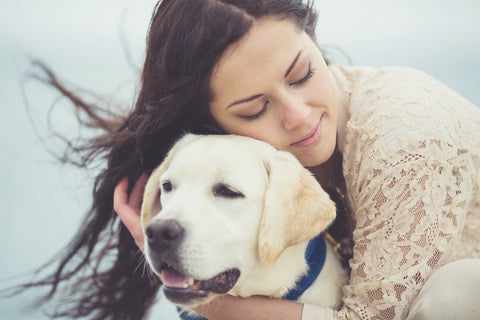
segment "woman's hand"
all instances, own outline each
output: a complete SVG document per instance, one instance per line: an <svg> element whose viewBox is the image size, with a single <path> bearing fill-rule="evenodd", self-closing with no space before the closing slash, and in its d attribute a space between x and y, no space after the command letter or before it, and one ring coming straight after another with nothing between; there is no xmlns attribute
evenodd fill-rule
<svg viewBox="0 0 480 320"><path fill-rule="evenodd" d="M116 186L114 190L114 195L113 204L114 210L118 215L131 234L134 239L136 244L143 253L144 251L144 236L142 228L140 215L144 189L148 180L148 174L142 174L136 182L129 197L127 193L129 182L127 178L123 178Z"/></svg>

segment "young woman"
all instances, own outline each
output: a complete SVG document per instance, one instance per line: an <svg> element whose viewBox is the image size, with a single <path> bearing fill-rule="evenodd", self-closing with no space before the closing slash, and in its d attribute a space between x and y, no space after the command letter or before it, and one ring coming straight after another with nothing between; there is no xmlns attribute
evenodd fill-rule
<svg viewBox="0 0 480 320"><path fill-rule="evenodd" d="M142 319L151 304L158 288L157 279L147 279L138 268L143 241L139 216L143 188L150 170L159 164L174 141L186 131L197 133L232 133L264 140L279 149L291 152L309 169L326 189L338 189L343 193L348 214L356 223L353 235L344 230L340 237L352 236L354 241L350 283L344 288L344 304L340 311L261 297L237 298L225 295L196 311L210 319L406 319L444 319L453 315L465 319L479 312L480 256L480 110L445 86L421 72L405 68L384 68L327 66L314 36L316 17L311 5L295 0L164 0L157 5L151 22L141 88L134 110L119 122L100 121L92 107L78 102L106 132L88 144L86 161L99 154L107 158L107 165L96 180L93 206L86 221L54 275L43 282L52 286L51 296L63 281L75 281L73 303L64 313L70 317L87 315L95 319ZM105 257L113 259L113 264L104 264ZM116 212L124 224L118 225Z"/></svg>

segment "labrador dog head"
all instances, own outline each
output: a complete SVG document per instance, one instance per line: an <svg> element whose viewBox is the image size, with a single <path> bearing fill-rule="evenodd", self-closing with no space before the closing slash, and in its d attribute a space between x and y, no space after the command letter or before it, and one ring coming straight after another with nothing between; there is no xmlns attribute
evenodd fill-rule
<svg viewBox="0 0 480 320"><path fill-rule="evenodd" d="M190 308L207 302L216 295L227 293L247 275L257 265L272 266L286 248L311 239L326 228L335 217L335 205L310 173L289 153L276 150L267 143L241 136L205 136L187 135L176 143L163 162L152 174L146 186L142 208L142 223L145 236L145 253L150 266L163 282L165 296L175 304Z"/></svg>

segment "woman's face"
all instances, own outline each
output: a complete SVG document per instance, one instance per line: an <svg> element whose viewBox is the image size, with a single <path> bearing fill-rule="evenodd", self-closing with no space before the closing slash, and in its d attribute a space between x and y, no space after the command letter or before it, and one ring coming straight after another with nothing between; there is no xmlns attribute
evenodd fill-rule
<svg viewBox="0 0 480 320"><path fill-rule="evenodd" d="M337 93L331 76L319 49L313 40L303 31L287 20L263 19L253 25L247 34L225 51L213 71L210 84L213 95L210 110L216 121L227 132L252 137L269 143L279 150L288 151L295 155L304 166L311 167L325 163L333 153L336 142L337 118Z"/></svg>

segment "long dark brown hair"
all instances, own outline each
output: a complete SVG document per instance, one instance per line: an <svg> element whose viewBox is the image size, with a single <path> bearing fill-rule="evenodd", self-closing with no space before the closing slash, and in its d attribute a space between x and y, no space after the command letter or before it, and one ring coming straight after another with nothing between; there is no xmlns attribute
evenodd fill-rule
<svg viewBox="0 0 480 320"><path fill-rule="evenodd" d="M66 154L78 154L76 162L67 156L64 160L85 168L92 162L103 161L104 166L95 180L93 191L93 203L77 233L60 258L53 261L57 266L54 272L42 280L27 284L23 287L48 287L49 291L42 301L60 299L60 308L54 312L53 317L102 319L144 319L161 284L157 279L146 277L141 266L143 257L127 229L119 220L113 209L113 191L118 182L126 176L133 183L143 172L149 172L159 164L176 139L186 132L206 134L220 131L211 116L208 107L211 96L209 85L210 74L214 66L227 47L242 37L250 28L253 22L266 16L290 20L313 38L317 19L311 1L291 0L162 0L155 6L149 29L145 62L141 78L141 87L133 111L127 115L120 115L111 110L87 103L72 90L67 89L47 67L43 66L41 79L71 101L76 111L84 115L81 125L103 130L102 133L79 145L70 144Z"/></svg>

